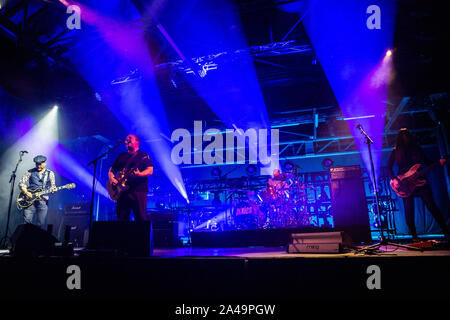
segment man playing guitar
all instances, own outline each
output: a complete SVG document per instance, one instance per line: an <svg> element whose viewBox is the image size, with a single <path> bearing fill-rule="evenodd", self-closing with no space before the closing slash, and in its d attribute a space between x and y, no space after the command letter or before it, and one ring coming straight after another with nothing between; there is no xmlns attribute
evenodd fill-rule
<svg viewBox="0 0 450 320"><path fill-rule="evenodd" d="M152 161L147 153L139 150L140 146L139 138L135 135L131 134L126 137L125 142L128 151L120 154L114 162L108 173L109 178L109 182L112 186L116 186L120 183L126 184L126 190L122 192L117 200L116 210L118 221L128 221L130 218L131 210L133 210L133 214L136 221L140 221L147 220L146 207L147 203L148 183L148 176L153 175L153 165ZM119 179L119 175L126 173L126 181Z"/></svg>
<svg viewBox="0 0 450 320"><path fill-rule="evenodd" d="M53 171L46 169L46 156L38 155L33 160L35 163L35 168L28 170L21 179L19 183L19 188L28 198L32 198L32 193L27 189L34 189L41 188L45 189L49 188L54 192L56 191L55 176ZM26 208L23 212L25 223L32 223L35 212L37 215L36 225L40 227L44 227L46 220L48 208L48 196L43 196L41 200L36 201L30 206Z"/></svg>
<svg viewBox="0 0 450 320"><path fill-rule="evenodd" d="M390 155L388 162L388 170L389 174L392 179L392 186L395 190L399 188L402 182L397 177L408 172L413 165L424 163L430 166L430 161L419 146L415 143L414 138L407 128L403 128L399 130L397 138L396 145ZM441 212L434 201L431 188L425 177L421 178L427 183L417 187L411 194L402 197L404 206L406 222L414 241L418 241L419 239L416 232L415 221L414 198L420 196L425 205L437 222L448 240L450 239L450 234L447 227L446 222ZM396 176L392 170L395 163L398 167L398 172ZM440 159L440 164L443 165L446 163L446 159Z"/></svg>

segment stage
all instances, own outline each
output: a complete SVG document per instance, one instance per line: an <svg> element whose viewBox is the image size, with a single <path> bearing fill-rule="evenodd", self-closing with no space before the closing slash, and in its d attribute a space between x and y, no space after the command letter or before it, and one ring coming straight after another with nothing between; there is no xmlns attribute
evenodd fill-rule
<svg viewBox="0 0 450 320"><path fill-rule="evenodd" d="M302 303L308 301L422 300L450 300L450 250L433 250L415 251L384 245L375 254L348 252L337 254L288 254L285 247L211 248L187 248L155 249L152 257L126 257L108 256L106 252L84 254L79 250L71 257L18 258L10 256L4 251L0 259L1 299L13 300L105 301L110 300L132 301L139 300L169 303L257 303ZM69 266L76 266L79 278L79 287L72 287L74 272Z"/></svg>

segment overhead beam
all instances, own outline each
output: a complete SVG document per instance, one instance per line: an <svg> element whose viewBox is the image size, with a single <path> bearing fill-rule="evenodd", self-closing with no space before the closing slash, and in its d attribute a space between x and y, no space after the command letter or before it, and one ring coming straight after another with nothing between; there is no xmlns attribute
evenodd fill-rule
<svg viewBox="0 0 450 320"><path fill-rule="evenodd" d="M404 97L399 104L395 110L393 115L390 118L388 122L385 127L385 132L388 132L393 124L401 113L403 112L403 110L406 106L410 98L411 97Z"/></svg>

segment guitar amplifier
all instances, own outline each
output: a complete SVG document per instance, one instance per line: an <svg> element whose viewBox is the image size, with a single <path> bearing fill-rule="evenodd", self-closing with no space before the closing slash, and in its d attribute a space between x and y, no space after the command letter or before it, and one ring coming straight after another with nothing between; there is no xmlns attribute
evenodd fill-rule
<svg viewBox="0 0 450 320"><path fill-rule="evenodd" d="M178 222L176 216L171 212L161 212L153 210L148 210L147 213L150 221L152 222L154 242L154 246L158 248L163 247L175 247L177 243L178 235Z"/></svg>
<svg viewBox="0 0 450 320"><path fill-rule="evenodd" d="M70 203L65 205L64 207L64 211L65 215L80 215L89 214L90 210L90 203L88 202L82 202L80 203Z"/></svg>
<svg viewBox="0 0 450 320"><path fill-rule="evenodd" d="M369 217L364 184L363 182L361 169L359 165L354 166L350 166L330 168L330 183L331 199L334 225L335 231L345 231L356 243L366 242L371 241Z"/></svg>
<svg viewBox="0 0 450 320"><path fill-rule="evenodd" d="M362 177L361 169L359 165L352 165L354 166L333 167L330 168L330 178L331 180L344 179L358 179Z"/></svg>
<svg viewBox="0 0 450 320"><path fill-rule="evenodd" d="M73 243L74 247L82 247L86 246L88 238L89 225L90 215L89 217L90 209L90 204L87 202L80 203L73 203L67 204L63 207L65 208L63 217L60 226L58 236L59 239L65 239L66 226L70 226L70 231L69 242Z"/></svg>

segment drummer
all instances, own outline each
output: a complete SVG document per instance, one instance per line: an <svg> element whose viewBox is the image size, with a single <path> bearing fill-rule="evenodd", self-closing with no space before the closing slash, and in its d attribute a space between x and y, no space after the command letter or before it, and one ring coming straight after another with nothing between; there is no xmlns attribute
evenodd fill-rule
<svg viewBox="0 0 450 320"><path fill-rule="evenodd" d="M289 185L287 181L288 177L288 175L284 174L281 173L280 169L274 169L273 172L273 177L268 179L268 188L270 188L279 191L279 190L283 190L289 188Z"/></svg>

